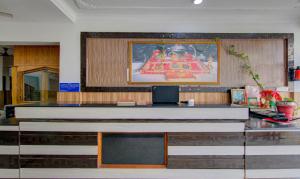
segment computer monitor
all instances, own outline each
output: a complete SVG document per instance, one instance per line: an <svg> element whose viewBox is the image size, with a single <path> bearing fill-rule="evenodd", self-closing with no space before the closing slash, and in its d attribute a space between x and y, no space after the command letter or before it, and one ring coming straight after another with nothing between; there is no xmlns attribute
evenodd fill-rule
<svg viewBox="0 0 300 179"><path fill-rule="evenodd" d="M178 104L179 100L179 86L153 86L152 89L152 100L153 104Z"/></svg>

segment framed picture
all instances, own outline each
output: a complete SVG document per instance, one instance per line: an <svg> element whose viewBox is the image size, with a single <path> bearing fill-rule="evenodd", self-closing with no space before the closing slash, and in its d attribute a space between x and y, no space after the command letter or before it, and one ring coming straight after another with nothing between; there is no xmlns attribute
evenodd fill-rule
<svg viewBox="0 0 300 179"><path fill-rule="evenodd" d="M249 97L252 101L253 103L254 99L251 99L253 98L256 98L258 102L259 100L260 102L260 95L261 97L260 92L260 88L257 86L245 86L245 89L246 99L248 99L248 100L245 102L249 104Z"/></svg>
<svg viewBox="0 0 300 179"><path fill-rule="evenodd" d="M246 103L245 94L245 90L243 89L231 89L231 98L232 104L236 104L241 105Z"/></svg>
<svg viewBox="0 0 300 179"><path fill-rule="evenodd" d="M259 106L258 99L255 97L249 97L248 100L248 106L251 108L255 108Z"/></svg>
<svg viewBox="0 0 300 179"><path fill-rule="evenodd" d="M219 84L220 78L220 44L216 42L162 42L158 41L152 42L137 42L131 41L129 44L129 83L134 84Z"/></svg>

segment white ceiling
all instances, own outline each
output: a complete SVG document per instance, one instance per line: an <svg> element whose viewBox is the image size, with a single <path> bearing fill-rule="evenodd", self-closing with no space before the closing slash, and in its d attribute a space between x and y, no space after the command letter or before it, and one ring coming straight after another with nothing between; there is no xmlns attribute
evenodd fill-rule
<svg viewBox="0 0 300 179"><path fill-rule="evenodd" d="M130 9L137 8L159 8L170 9L174 8L179 9L187 8L192 9L224 9L228 10L237 9L244 9L242 10L249 9L292 9L296 7L300 4L300 0L204 0L201 5L194 5L192 0L67 0L69 3L73 2L81 10L95 10L121 8L126 8Z"/></svg>
<svg viewBox="0 0 300 179"><path fill-rule="evenodd" d="M1 15L0 18L0 22L3 21L25 22L29 22L27 21L34 22L65 22L70 21L66 17L51 1L47 0L0 0L0 12L4 12L13 14L13 18L12 19L8 18L1 18Z"/></svg>
<svg viewBox="0 0 300 179"><path fill-rule="evenodd" d="M11 13L15 16L9 21L27 21L60 22L73 22L91 20L91 21L113 19L130 20L135 19L144 20L174 21L188 21L193 22L197 21L216 22L261 22L265 23L270 22L284 22L289 23L300 22L300 0L206 0L200 5L194 5L192 0L0 0L0 11ZM0 22L4 20L0 18Z"/></svg>

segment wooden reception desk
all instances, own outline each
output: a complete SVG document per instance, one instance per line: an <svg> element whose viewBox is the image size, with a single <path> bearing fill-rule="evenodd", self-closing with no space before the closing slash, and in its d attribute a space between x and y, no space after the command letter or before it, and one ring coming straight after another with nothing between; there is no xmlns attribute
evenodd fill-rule
<svg viewBox="0 0 300 179"><path fill-rule="evenodd" d="M29 105L16 107L16 119L7 120L0 127L0 168L1 178L83 178L120 179L159 179L163 178L174 179L188 178L193 179L202 179L229 178L233 179L254 178L263 178L280 176L280 178L294 178L300 176L300 163L298 149L300 145L298 141L299 129L297 125L283 127L263 124L261 120L249 118L249 109L244 107L233 107L226 105L210 105L190 107L184 106L152 106L120 107L109 105L92 105L84 104L64 105L54 104L52 105ZM155 150L155 146L163 146L161 151L165 156L159 165L103 165L103 161L107 160L103 155L105 148L104 137L113 137L109 134L120 134L124 139L124 134L134 134L145 135L139 142L134 144L144 143L148 140L154 142L147 146ZM163 145L158 144L154 134L161 134ZM271 156L272 149L270 146L275 146L274 151ZM136 155L140 155L140 151L136 150ZM284 162L276 165L277 161ZM155 158L155 153L150 157Z"/></svg>

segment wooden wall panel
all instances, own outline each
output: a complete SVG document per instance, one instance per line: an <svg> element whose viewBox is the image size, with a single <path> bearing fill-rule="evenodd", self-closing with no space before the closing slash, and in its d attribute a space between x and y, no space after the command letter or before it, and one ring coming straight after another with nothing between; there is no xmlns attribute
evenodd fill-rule
<svg viewBox="0 0 300 179"><path fill-rule="evenodd" d="M59 70L59 46L14 46L14 55L12 71L12 102L13 104L24 103L23 96L23 73L26 71L46 67Z"/></svg>
<svg viewBox="0 0 300 179"><path fill-rule="evenodd" d="M208 41L210 40L198 39L181 40L175 39L122 39L88 38L86 48L87 52L86 65L87 70L86 77L86 85L89 87L124 87L128 86L127 81L128 53L128 41L134 40L135 41L162 41L166 42L171 41ZM257 72L261 75L262 81L266 86L282 86L287 85L286 77L287 61L284 56L285 49L284 40L282 39L237 39L233 40L227 39L221 41L222 46L235 45L237 50L246 52L250 56L251 63ZM219 86L226 87L237 87L254 84L253 80L242 70L240 62L228 55L222 47L221 52L221 82Z"/></svg>
<svg viewBox="0 0 300 179"><path fill-rule="evenodd" d="M152 104L152 92L59 92L57 97L58 103L89 103L110 104L114 104L119 101L136 101L139 105L148 104ZM194 99L196 104L230 104L231 102L230 94L221 92L180 92L179 97L181 101L186 101L190 99ZM285 92L281 92L282 97L293 97L294 95L293 93ZM297 93L299 97L300 93Z"/></svg>
<svg viewBox="0 0 300 179"><path fill-rule="evenodd" d="M119 39L101 39L103 40L95 39L88 39L87 42L87 73L86 77L87 82L87 86L127 86L127 40Z"/></svg>
<svg viewBox="0 0 300 179"><path fill-rule="evenodd" d="M67 103L80 103L81 101L81 93L77 92L58 92L57 95L57 102L60 103L58 102Z"/></svg>
<svg viewBox="0 0 300 179"><path fill-rule="evenodd" d="M180 101L186 101L190 99L194 99L195 100L195 104L229 104L230 102L230 97L229 93L215 92L200 93L192 92L180 92L179 99L180 97Z"/></svg>
<svg viewBox="0 0 300 179"><path fill-rule="evenodd" d="M59 46L15 46L14 49L14 66L59 66Z"/></svg>
<svg viewBox="0 0 300 179"><path fill-rule="evenodd" d="M152 102L152 94L149 92L76 92L72 93L66 92L59 92L58 95L57 99L59 103L90 103L111 104L115 104L119 101L133 101L137 102L138 105L151 104Z"/></svg>
<svg viewBox="0 0 300 179"><path fill-rule="evenodd" d="M152 93L148 92L83 92L82 95L82 102L85 103L95 103L114 104L118 102L119 101L134 101L141 105L146 104L151 104L152 102Z"/></svg>
<svg viewBox="0 0 300 179"><path fill-rule="evenodd" d="M286 71L287 67L287 60L284 56L285 48L283 39L270 39L268 40L226 40L222 41L222 46L226 46L235 45L236 49L240 52L244 52L249 55L250 62L253 67L259 74L264 85L274 87L279 86L283 86L287 85L287 75ZM229 87L251 85L255 84L251 78L245 73L241 67L241 63L236 61L237 59L227 54L225 50L222 48L221 57L221 85L227 86Z"/></svg>

